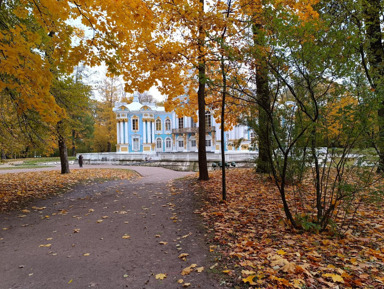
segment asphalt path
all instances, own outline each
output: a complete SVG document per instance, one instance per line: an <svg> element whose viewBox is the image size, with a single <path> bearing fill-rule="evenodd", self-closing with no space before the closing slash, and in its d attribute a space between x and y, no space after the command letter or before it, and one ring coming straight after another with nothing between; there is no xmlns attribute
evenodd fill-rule
<svg viewBox="0 0 384 289"><path fill-rule="evenodd" d="M142 176L131 180L108 181L101 183L88 183L75 186L70 192L44 200L39 200L30 204L24 210L0 215L0 289L86 288L168 288L221 288L209 269L215 267L215 261L209 253L209 246L205 240L205 232L200 217L193 213L197 206L194 194L187 188L185 180L174 180L192 174L188 172L180 172L154 167L100 166L86 165L81 169L98 168L126 168L136 170ZM0 170L0 173L18 173L31 170L26 169ZM58 169L61 167L34 169L34 171ZM184 254L186 258L181 258L179 254ZM79 169L78 165L70 169Z"/></svg>

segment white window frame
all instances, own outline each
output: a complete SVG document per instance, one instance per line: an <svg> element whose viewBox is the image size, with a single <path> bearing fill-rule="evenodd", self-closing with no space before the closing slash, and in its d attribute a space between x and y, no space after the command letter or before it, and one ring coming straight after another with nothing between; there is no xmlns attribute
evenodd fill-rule
<svg viewBox="0 0 384 289"><path fill-rule="evenodd" d="M162 123L161 119L156 119L155 125L155 129L158 133L160 131L161 133L162 129ZM158 128L158 123L160 127L160 129L158 129Z"/></svg>
<svg viewBox="0 0 384 289"><path fill-rule="evenodd" d="M183 129L184 127L184 119L185 118L182 117L178 118L178 127L179 129Z"/></svg>
<svg viewBox="0 0 384 289"><path fill-rule="evenodd" d="M133 131L139 131L139 120L136 116L136 118L132 118L131 123L132 132ZM137 122L137 128L135 129L134 121L135 122Z"/></svg>
<svg viewBox="0 0 384 289"><path fill-rule="evenodd" d="M165 121L165 130L167 131L171 131L172 128L171 121L168 117Z"/></svg>
<svg viewBox="0 0 384 289"><path fill-rule="evenodd" d="M140 149L140 138L138 136L134 136L132 139L132 150L135 151L139 151Z"/></svg>
<svg viewBox="0 0 384 289"><path fill-rule="evenodd" d="M167 151L171 151L172 149L172 139L168 137L168 138L165 139L165 150ZM168 148L168 144L170 145Z"/></svg>

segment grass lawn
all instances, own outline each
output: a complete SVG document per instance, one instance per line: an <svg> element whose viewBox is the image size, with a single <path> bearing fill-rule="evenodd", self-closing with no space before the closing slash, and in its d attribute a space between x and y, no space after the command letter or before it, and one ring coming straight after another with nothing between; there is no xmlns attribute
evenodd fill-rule
<svg viewBox="0 0 384 289"><path fill-rule="evenodd" d="M40 158L31 158L11 159L1 160L0 165L0 170L9 169L27 169L40 168L47 167L46 163L60 162L60 158L58 157L44 157ZM68 157L68 161L72 161L76 159L76 157ZM3 167L1 166L4 165Z"/></svg>

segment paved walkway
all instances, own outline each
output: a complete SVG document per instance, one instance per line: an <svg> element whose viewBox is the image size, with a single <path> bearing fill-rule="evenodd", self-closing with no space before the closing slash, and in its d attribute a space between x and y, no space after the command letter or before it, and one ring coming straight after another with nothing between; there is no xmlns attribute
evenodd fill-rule
<svg viewBox="0 0 384 289"><path fill-rule="evenodd" d="M175 186L178 190L170 189L168 181L191 174L184 172L176 172L161 168L147 167L125 167L138 171L142 177L132 181L123 180L106 182L99 184L91 183L77 186L68 193L45 200L41 200L29 205L26 211L0 215L0 288L42 289L47 288L147 288L184 288L177 281L183 279L183 284L190 283L189 288L221 288L206 270L215 262L208 259L208 251L199 217L194 214L195 208L193 194L184 186L184 182L176 181ZM197 268L205 267L201 274L194 269L189 275L182 275L181 271L195 263ZM184 261L178 257L181 253L189 254ZM167 277L162 280L156 278L157 273ZM111 167L109 166L88 166L92 167Z"/></svg>

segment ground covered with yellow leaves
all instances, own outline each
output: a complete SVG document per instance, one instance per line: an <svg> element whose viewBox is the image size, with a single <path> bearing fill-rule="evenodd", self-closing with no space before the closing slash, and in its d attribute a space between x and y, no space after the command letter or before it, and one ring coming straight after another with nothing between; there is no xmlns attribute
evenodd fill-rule
<svg viewBox="0 0 384 289"><path fill-rule="evenodd" d="M79 169L77 170L72 170L70 174L60 174L60 172L56 170L48 171L38 171L22 173L11 173L0 175L0 213L20 208L33 199L41 199L59 193L65 192L73 186L83 182L89 182L119 179L130 179L138 174L130 170L116 169Z"/></svg>
<svg viewBox="0 0 384 289"><path fill-rule="evenodd" d="M228 277L228 281L235 288L380 288L384 288L384 207L379 203L361 206L358 212L347 230L341 235L336 231L329 230L320 234L295 231L284 223L284 214L279 194L271 179L256 174L250 169L232 169L227 171L228 190L227 194L228 198L227 202L221 202L221 172L212 172L210 180L196 185L195 190L203 194L205 203L199 213L204 217L210 231L212 240L211 251L222 259L220 271Z"/></svg>

